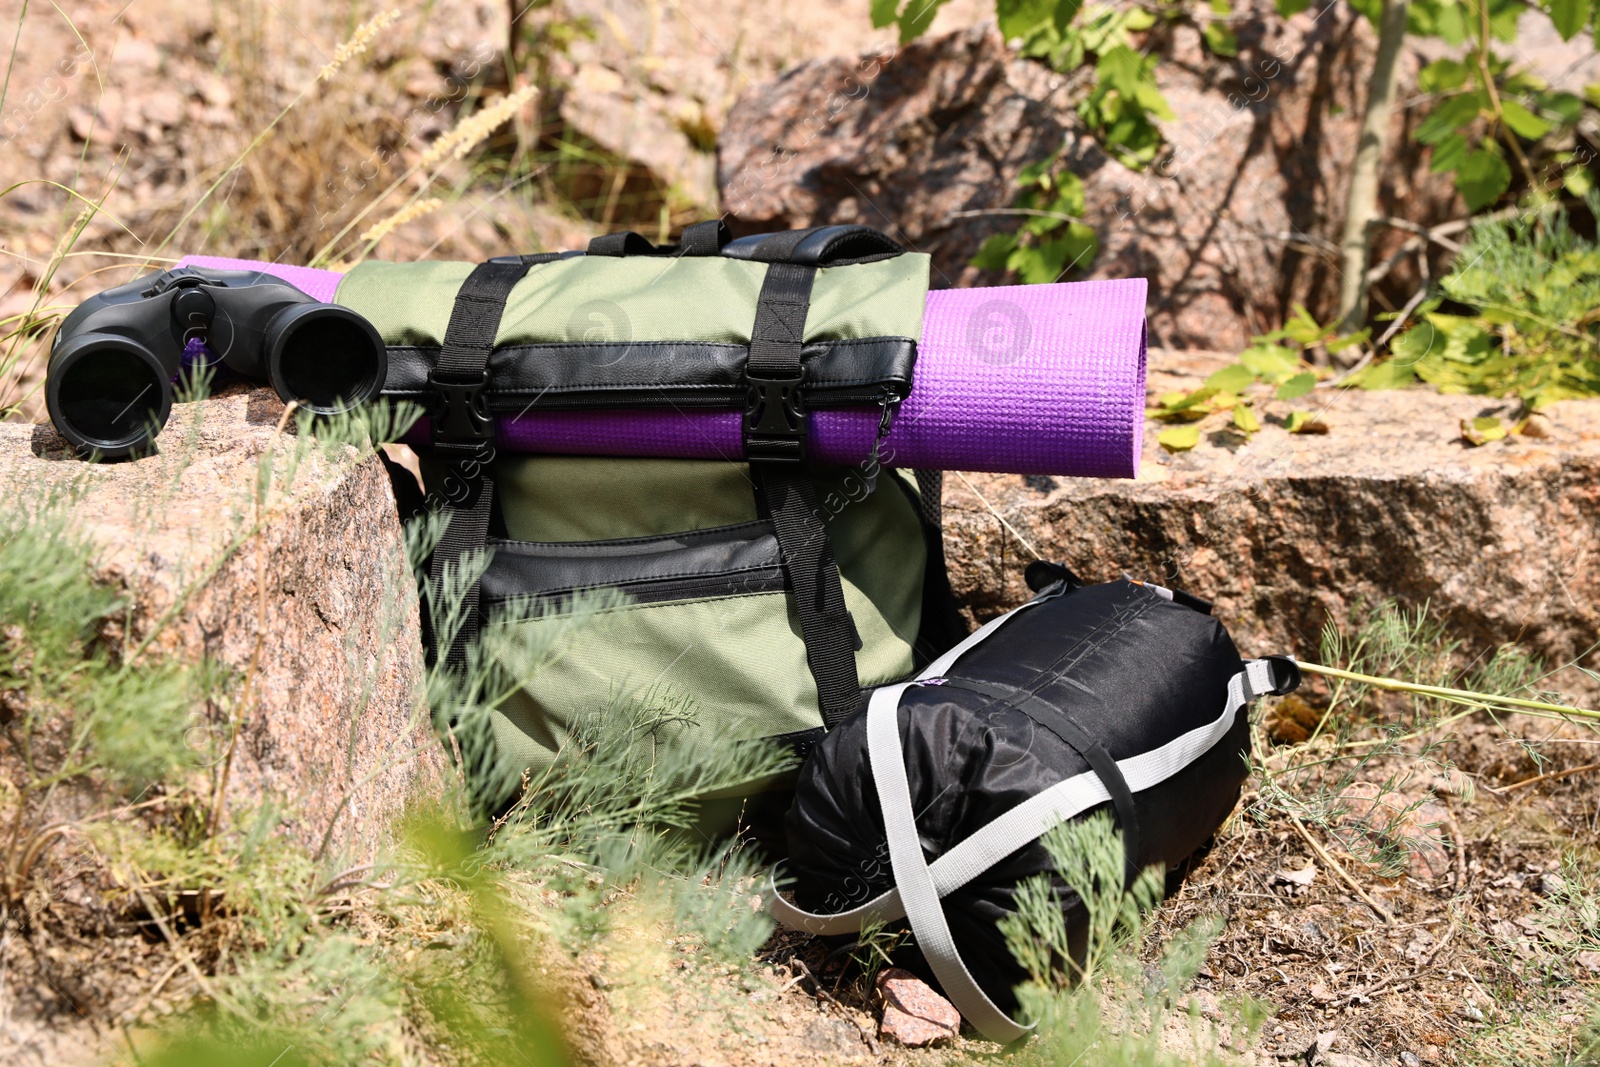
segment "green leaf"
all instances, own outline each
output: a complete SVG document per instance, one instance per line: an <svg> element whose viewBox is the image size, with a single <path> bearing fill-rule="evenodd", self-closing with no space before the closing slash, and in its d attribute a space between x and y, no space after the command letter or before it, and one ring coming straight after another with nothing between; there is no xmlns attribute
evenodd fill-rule
<svg viewBox="0 0 1600 1067"><path fill-rule="evenodd" d="M1352 333L1343 335L1326 342L1325 347L1329 353L1336 354L1348 347L1365 343L1371 336L1371 327L1365 327Z"/></svg>
<svg viewBox="0 0 1600 1067"><path fill-rule="evenodd" d="M1200 427L1198 423L1191 423L1185 425L1170 427L1161 431L1156 439L1162 447L1173 452L1189 451L1199 443Z"/></svg>
<svg viewBox="0 0 1600 1067"><path fill-rule="evenodd" d="M870 14L872 25L876 28L883 28L897 21L897 11L901 0L870 0Z"/></svg>
<svg viewBox="0 0 1600 1067"><path fill-rule="evenodd" d="M1452 59L1444 58L1430 63L1418 73L1418 87L1422 92L1433 93L1449 92L1462 87L1472 73L1472 68L1466 63Z"/></svg>
<svg viewBox="0 0 1600 1067"><path fill-rule="evenodd" d="M1281 17L1288 18L1309 8L1311 0L1276 0L1276 10Z"/></svg>
<svg viewBox="0 0 1600 1067"><path fill-rule="evenodd" d="M1003 271L1009 268L1008 259L1017 247L1017 239L1015 234L997 234L988 238L970 262L972 266L986 270Z"/></svg>
<svg viewBox="0 0 1600 1067"><path fill-rule="evenodd" d="M1239 393L1257 380L1257 375L1242 363L1234 363L1220 369L1209 376L1204 383L1207 387L1220 391Z"/></svg>
<svg viewBox="0 0 1600 1067"><path fill-rule="evenodd" d="M1466 159L1469 148L1466 138L1456 133L1451 133L1433 146L1431 157L1430 170L1434 173L1442 173L1457 170Z"/></svg>
<svg viewBox="0 0 1600 1067"><path fill-rule="evenodd" d="M906 44L920 36L929 28L945 0L910 0L905 9L898 17L900 44Z"/></svg>
<svg viewBox="0 0 1600 1067"><path fill-rule="evenodd" d="M1244 404L1238 404L1233 409L1232 420L1235 427L1247 435L1252 435L1260 430L1261 426L1259 420L1250 407Z"/></svg>
<svg viewBox="0 0 1600 1067"><path fill-rule="evenodd" d="M1460 423L1461 436L1474 446L1480 446L1507 437L1508 429L1497 416L1484 416L1471 419L1462 419Z"/></svg>
<svg viewBox="0 0 1600 1067"><path fill-rule="evenodd" d="M1327 426L1310 413L1303 411L1291 411L1285 419L1285 429L1291 434L1316 433L1327 433Z"/></svg>
<svg viewBox="0 0 1600 1067"><path fill-rule="evenodd" d="M1208 21L1202 30L1202 34L1207 47L1213 54L1225 57L1237 56L1238 46L1236 37L1228 26L1219 21Z"/></svg>
<svg viewBox="0 0 1600 1067"><path fill-rule="evenodd" d="M1513 100L1505 99L1502 103L1502 116L1507 127L1519 135L1530 140L1539 140L1554 127L1551 123L1534 114L1521 104Z"/></svg>
<svg viewBox="0 0 1600 1067"><path fill-rule="evenodd" d="M1560 124L1567 125L1575 124L1581 116L1584 106L1584 100L1575 94L1565 92L1538 93L1537 98L1540 110L1553 113L1558 117Z"/></svg>
<svg viewBox="0 0 1600 1067"><path fill-rule="evenodd" d="M1316 374L1309 372L1303 372L1285 381L1277 390L1276 397L1280 400L1292 400L1308 394L1314 389L1316 382Z"/></svg>
<svg viewBox="0 0 1600 1067"><path fill-rule="evenodd" d="M1469 210L1474 212L1495 202L1509 187L1511 176L1510 169L1496 152L1483 148L1471 152L1456 171L1455 184L1465 200Z"/></svg>
<svg viewBox="0 0 1600 1067"><path fill-rule="evenodd" d="M1049 188L1051 184L1051 171L1058 160L1054 157L1049 157L1026 165L1020 170L1016 179L1016 184L1021 187L1036 187Z"/></svg>
<svg viewBox="0 0 1600 1067"><path fill-rule="evenodd" d="M1064 34L1082 8L1082 0L1059 0L1053 15L1054 24L1058 33Z"/></svg>
<svg viewBox="0 0 1600 1067"><path fill-rule="evenodd" d="M1476 119L1485 106L1486 99L1480 91L1473 91L1452 97L1440 104L1418 125L1415 135L1416 139L1425 144L1436 144L1453 134L1458 134L1461 129Z"/></svg>
<svg viewBox="0 0 1600 1067"><path fill-rule="evenodd" d="M1363 16L1367 18L1374 27L1378 25L1381 15L1383 0L1351 0L1351 7Z"/></svg>
<svg viewBox="0 0 1600 1067"><path fill-rule="evenodd" d="M1053 22L1058 0L996 0L996 19L1003 38L1008 41L1019 38L1025 39L1044 24ZM914 5L922 0L912 0Z"/></svg>
<svg viewBox="0 0 1600 1067"><path fill-rule="evenodd" d="M1240 363L1257 378L1274 383L1282 381L1297 373L1301 367L1301 357L1297 350L1274 344L1256 344L1240 353Z"/></svg>
<svg viewBox="0 0 1600 1067"><path fill-rule="evenodd" d="M1208 387L1203 387L1189 393L1176 392L1163 394L1160 400L1162 406L1153 412L1154 417L1162 419L1180 419L1189 420L1202 418L1215 408L1213 402L1218 396L1218 390Z"/></svg>
<svg viewBox="0 0 1600 1067"><path fill-rule="evenodd" d="M1356 382L1362 389L1373 391L1401 388L1411 384L1415 378L1415 368L1411 363L1401 360L1391 359L1371 365L1357 377Z"/></svg>
<svg viewBox="0 0 1600 1067"><path fill-rule="evenodd" d="M1330 331L1318 322L1303 303L1296 303L1293 307L1292 313L1281 331L1282 336L1303 346L1308 346L1314 344Z"/></svg>
<svg viewBox="0 0 1600 1067"><path fill-rule="evenodd" d="M1490 25L1493 36L1503 42L1510 43L1516 40L1519 18L1525 9L1522 3L1505 3L1496 5L1491 3L1490 14Z"/></svg>
<svg viewBox="0 0 1600 1067"><path fill-rule="evenodd" d="M1552 22L1563 40L1569 40L1582 30L1588 16L1588 5L1586 0L1548 0L1548 12Z"/></svg>

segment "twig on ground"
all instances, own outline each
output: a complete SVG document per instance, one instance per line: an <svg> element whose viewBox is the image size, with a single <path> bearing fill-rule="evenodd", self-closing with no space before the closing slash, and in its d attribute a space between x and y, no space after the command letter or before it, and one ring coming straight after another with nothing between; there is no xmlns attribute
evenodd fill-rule
<svg viewBox="0 0 1600 1067"><path fill-rule="evenodd" d="M1549 772L1501 787L1481 786L1487 791L1495 794L1501 795L1545 781L1552 781L1600 769L1600 763L1589 764L1554 772Z"/></svg>
<svg viewBox="0 0 1600 1067"><path fill-rule="evenodd" d="M836 1007L853 1023L874 1055L879 1054L879 1047L875 1036L870 1032L870 1028L861 1026L856 1017L857 1013L851 1010L833 995L810 970L803 960L794 955L790 961L813 986L823 998Z"/></svg>
<svg viewBox="0 0 1600 1067"><path fill-rule="evenodd" d="M1600 711L1590 709L1445 687L1413 683L1339 669L1305 661L1297 661L1301 671L1357 682L1379 689L1434 697L1454 703L1474 705L1479 710L1524 711L1572 719L1600 721Z"/></svg>
<svg viewBox="0 0 1600 1067"><path fill-rule="evenodd" d="M1426 967L1408 974L1388 977L1370 986L1340 995L1339 999L1351 1003L1361 998L1368 997L1389 987L1417 980L1426 973Z"/></svg>
<svg viewBox="0 0 1600 1067"><path fill-rule="evenodd" d="M146 910L162 936L167 942L180 962L194 980L198 989L211 1000L217 1000L209 982L202 972L187 949L170 929L153 903L134 879L129 879L134 887L134 894Z"/></svg>
<svg viewBox="0 0 1600 1067"><path fill-rule="evenodd" d="M1367 892L1313 837L1309 831L1293 813L1288 816L1291 822L1313 850L1334 873L1366 903L1376 912L1387 925L1393 925L1395 921L1392 915Z"/></svg>
<svg viewBox="0 0 1600 1067"><path fill-rule="evenodd" d="M1421 965L1423 969L1431 968L1433 963L1452 939L1459 925L1453 920L1444 935L1438 942Z"/></svg>

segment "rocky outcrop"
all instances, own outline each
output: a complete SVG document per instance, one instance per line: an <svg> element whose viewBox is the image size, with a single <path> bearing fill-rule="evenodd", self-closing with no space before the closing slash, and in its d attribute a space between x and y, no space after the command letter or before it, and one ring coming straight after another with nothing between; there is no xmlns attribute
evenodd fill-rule
<svg viewBox="0 0 1600 1067"><path fill-rule="evenodd" d="M432 730L420 691L423 666L417 601L388 477L377 459L346 447L325 451L278 429L283 406L270 391L235 387L205 402L180 405L159 439L160 455L132 462L88 464L69 457L65 444L48 425L0 424L0 478L14 507L54 494L70 497L70 522L97 547L99 576L124 594L127 613L107 638L142 655L209 663L227 672L221 701L195 711L209 739L239 729L224 779L221 769L229 745L217 743L218 765L208 769L224 782L227 811L248 811L268 801L278 805L286 830L310 850L371 856L393 818L421 789L436 793L443 785L444 753Z"/></svg>
<svg viewBox="0 0 1600 1067"><path fill-rule="evenodd" d="M1461 419L1513 412L1514 402L1410 390L1320 392L1293 405L1320 411L1326 435L1287 434L1280 423L1290 404L1264 400L1264 428L1248 442L1231 430L1208 424L1200 445L1188 453L1166 454L1153 439L1160 426L1148 426L1143 465L1137 481L1104 481L987 475L948 476L946 543L955 588L982 618L1026 599L1020 571L1034 552L1064 561L1088 581L1127 573L1187 589L1210 600L1246 654L1292 652L1315 658L1324 622L1347 620L1354 608L1392 598L1428 609L1475 652L1516 641L1560 665L1590 651L1600 621L1600 401L1554 404L1538 436L1513 435L1474 449L1461 438ZM1191 387L1222 359L1152 353L1151 390ZM1585 692L1590 685L1570 671L1564 681Z"/></svg>
<svg viewBox="0 0 1600 1067"><path fill-rule="evenodd" d="M892 55L894 30L872 28L869 7L861 0L826 0L800 5L731 5L720 0L689 0L663 5L607 0L562 0L522 16L529 35L543 48L557 90L559 119L570 129L645 172L667 192L668 202L677 208L715 214L717 201L716 142L735 98L750 85L769 78L803 58L866 49ZM956 0L942 6L934 24L940 33L993 15L992 0Z"/></svg>
<svg viewBox="0 0 1600 1067"><path fill-rule="evenodd" d="M1143 173L1108 158L1073 110L1089 83L1086 72L1062 75L1012 54L993 29L981 26L915 43L887 59L875 54L811 62L745 94L729 114L718 158L723 201L735 227L747 232L834 222L862 222L885 229L934 257L939 287L995 282L968 264L987 236L1017 227L1008 214L1021 168L1060 151L1087 186L1086 217L1102 244L1089 277L1147 276L1151 282L1151 340L1171 347L1237 349L1252 335L1277 326L1296 302L1326 320L1338 293L1336 247L1374 40L1370 26L1346 5L1327 5L1284 20L1266 3L1231 23L1240 42L1237 58L1206 54L1194 26L1178 23L1152 34L1148 46L1162 57L1155 76L1175 115L1160 124L1169 153ZM1396 108L1381 208L1386 214L1428 224L1457 213L1449 179L1431 173L1409 134L1419 110ZM1390 296L1409 292L1416 276L1392 274ZM1407 235L1380 233L1377 254L1383 256ZM1413 82L1419 57L1404 57L1402 85Z"/></svg>

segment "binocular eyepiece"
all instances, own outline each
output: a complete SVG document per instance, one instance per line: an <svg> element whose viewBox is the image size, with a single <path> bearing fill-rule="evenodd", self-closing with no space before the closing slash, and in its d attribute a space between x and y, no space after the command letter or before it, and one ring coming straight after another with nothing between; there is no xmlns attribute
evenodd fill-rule
<svg viewBox="0 0 1600 1067"><path fill-rule="evenodd" d="M387 347L370 322L346 307L320 302L284 280L256 271L180 268L150 275L89 298L65 319L53 344L46 384L47 407L54 426L81 453L116 458L145 450L169 418L175 383L183 372L221 364L246 377L269 382L281 398L319 414L334 414L373 400L381 393L387 373Z"/></svg>

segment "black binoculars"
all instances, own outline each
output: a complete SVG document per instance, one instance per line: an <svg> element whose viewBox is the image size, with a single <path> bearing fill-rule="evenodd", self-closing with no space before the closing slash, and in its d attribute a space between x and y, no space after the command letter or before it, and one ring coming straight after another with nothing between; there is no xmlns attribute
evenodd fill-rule
<svg viewBox="0 0 1600 1067"><path fill-rule="evenodd" d="M283 280L262 272L177 267L92 296L66 317L53 343L46 384L47 409L56 428L80 453L116 458L146 450L169 416L178 376L220 364L248 378L268 381L282 399L319 414L334 414L377 398L387 375L387 349L373 325L349 308L322 302Z"/></svg>

